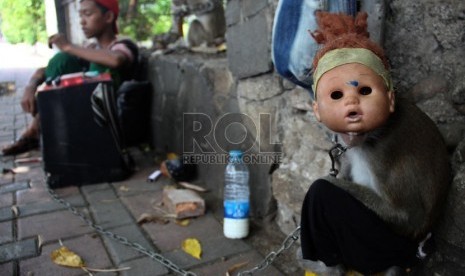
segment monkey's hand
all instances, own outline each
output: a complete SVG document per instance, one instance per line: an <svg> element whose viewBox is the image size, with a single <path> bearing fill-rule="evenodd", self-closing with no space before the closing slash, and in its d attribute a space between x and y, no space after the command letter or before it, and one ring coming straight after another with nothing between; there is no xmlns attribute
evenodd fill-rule
<svg viewBox="0 0 465 276"><path fill-rule="evenodd" d="M409 217L407 211L395 207L388 199L383 197L379 195L371 189L365 186L343 179L336 178L331 176L328 176L323 178L324 179L349 193L353 196L368 208L376 213L382 220L395 225L405 225L408 221Z"/></svg>

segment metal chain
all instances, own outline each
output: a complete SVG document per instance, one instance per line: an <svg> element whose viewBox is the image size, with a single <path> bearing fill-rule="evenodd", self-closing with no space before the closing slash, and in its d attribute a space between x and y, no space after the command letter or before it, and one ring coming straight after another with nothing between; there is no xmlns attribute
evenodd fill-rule
<svg viewBox="0 0 465 276"><path fill-rule="evenodd" d="M336 177L339 172L335 167L335 163L338 158L343 154L344 154L347 149L347 148L338 143L337 143L328 151L331 161L331 168L329 174L334 177Z"/></svg>
<svg viewBox="0 0 465 276"><path fill-rule="evenodd" d="M253 275L256 271L263 270L273 263L275 259L283 253L283 251L287 250L299 239L300 233L300 226L299 226L290 234L286 237L282 244L281 248L276 252L273 251L268 254L260 264L249 270L240 272L237 276L248 276Z"/></svg>
<svg viewBox="0 0 465 276"><path fill-rule="evenodd" d="M68 202L61 198L54 190L49 187L46 179L45 179L48 189L48 191L52 198L64 206L75 215L82 219L87 225L96 231L101 234L117 241L124 245L128 246L148 256L152 259L159 262L166 267L171 270L181 275L186 276L196 276L195 273L183 270L172 262L161 255L145 248L141 245L137 243L129 241L127 238L114 233L104 229L100 226L94 223L81 212L79 211Z"/></svg>

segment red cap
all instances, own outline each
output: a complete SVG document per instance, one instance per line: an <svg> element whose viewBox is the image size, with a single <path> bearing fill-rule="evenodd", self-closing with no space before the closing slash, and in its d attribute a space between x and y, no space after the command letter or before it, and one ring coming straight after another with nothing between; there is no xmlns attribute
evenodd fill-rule
<svg viewBox="0 0 465 276"><path fill-rule="evenodd" d="M116 22L119 14L119 9L118 0L94 0L95 2L113 12L115 16L113 27L116 33L118 33L118 30Z"/></svg>

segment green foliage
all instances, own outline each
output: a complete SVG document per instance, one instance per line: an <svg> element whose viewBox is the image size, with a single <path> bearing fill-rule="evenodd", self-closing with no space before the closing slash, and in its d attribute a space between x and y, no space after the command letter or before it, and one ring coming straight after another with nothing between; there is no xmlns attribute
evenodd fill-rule
<svg viewBox="0 0 465 276"><path fill-rule="evenodd" d="M120 6L121 12L119 20L119 24L121 33L129 36L139 41L150 39L153 35L167 32L171 26L171 0L138 0L137 10L135 15L129 18L127 15L129 0L120 0Z"/></svg>
<svg viewBox="0 0 465 276"><path fill-rule="evenodd" d="M0 5L1 29L2 33L7 40L12 43L27 42L25 43L33 44L39 41L46 41L47 37L45 23L45 9L43 0L0 0Z"/></svg>
<svg viewBox="0 0 465 276"><path fill-rule="evenodd" d="M47 38L45 19L45 6L43 0L0 0L0 24L1 32L10 43L15 43L26 42L32 44L36 43L37 41L46 42ZM128 16L128 9L130 0L120 0L120 10L119 25L121 34L129 36L136 40L141 41L149 39L155 34L167 32L171 26L171 0L138 0L135 12L132 16Z"/></svg>

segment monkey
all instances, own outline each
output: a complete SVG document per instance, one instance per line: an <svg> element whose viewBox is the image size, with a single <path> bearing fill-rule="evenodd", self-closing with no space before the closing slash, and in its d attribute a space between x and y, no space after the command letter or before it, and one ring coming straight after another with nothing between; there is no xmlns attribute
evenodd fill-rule
<svg viewBox="0 0 465 276"><path fill-rule="evenodd" d="M323 122L327 127L339 135L349 148L340 160L341 176L325 179L349 192L395 228L397 232L415 239L421 239L429 230L439 215L442 203L447 193L451 175L448 152L443 138L434 122L417 107L401 97L396 97L388 69L388 63L380 46L368 39L366 28L367 13L361 13L354 19L348 16L320 12L317 16L321 25L330 20L333 25L345 20L344 25L354 24L359 36L349 35L334 36L334 29L325 34L323 30L315 33L314 37L318 42L335 39L340 46L334 44L324 52L320 51L314 59L314 94L313 109L318 120ZM335 118L334 112L344 111L348 114L339 114L345 118ZM355 39L356 43L352 51L347 48ZM329 73L336 77L329 82L327 80ZM337 62L338 66L325 68L329 64ZM360 75L347 73L348 69L352 73L360 71ZM357 48L365 42L366 48ZM324 97L319 100L320 89ZM335 81L343 82L335 87ZM354 90L355 94L347 92ZM369 101L375 97L379 99Z"/></svg>
<svg viewBox="0 0 465 276"><path fill-rule="evenodd" d="M181 38L183 35L182 25L185 17L192 14L195 15L195 19L190 22L187 37L187 42L188 46L193 47L201 46L203 43L207 46L218 45L224 42L224 38L226 30L226 23L223 4L221 0L173 0L172 5L173 15L173 28L172 32L177 33Z"/></svg>
<svg viewBox="0 0 465 276"><path fill-rule="evenodd" d="M187 36L187 40L188 46L193 47L197 47L202 45L203 44L206 46L210 46L213 44L213 40L212 35L208 33L205 29L203 24L197 19L194 19L194 20L190 22Z"/></svg>
<svg viewBox="0 0 465 276"><path fill-rule="evenodd" d="M329 152L333 163L331 174L316 181L311 185L303 204L301 222L302 254L304 261L321 261L328 266L328 271L341 263L365 273L375 273L390 267L407 267L415 263L417 254L423 256L422 247L442 212L451 180L451 169L447 147L441 134L433 120L415 105L396 93L390 75L388 61L381 47L367 37L367 13L360 13L354 18L347 15L316 12L319 29L311 34L317 42L324 45L315 55L312 74L313 108L316 119L336 135L338 144ZM368 229L362 229L344 217L346 210L352 219L365 223ZM331 202L329 195L336 197L344 203ZM381 233L382 240L376 239L372 229ZM359 246L361 252L354 252L353 246ZM326 229L331 234L323 234L322 229ZM401 252L406 255L397 256Z"/></svg>

